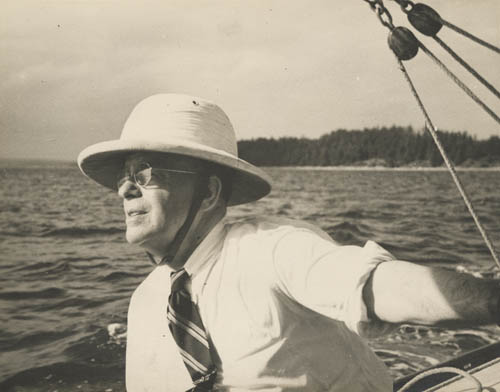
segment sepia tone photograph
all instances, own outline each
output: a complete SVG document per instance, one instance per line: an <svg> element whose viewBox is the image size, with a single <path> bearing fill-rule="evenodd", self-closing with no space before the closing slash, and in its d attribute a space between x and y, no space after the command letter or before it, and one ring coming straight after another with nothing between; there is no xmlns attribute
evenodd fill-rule
<svg viewBox="0 0 500 392"><path fill-rule="evenodd" d="M0 233L0 392L50 392L315 391L341 392L500 391L500 2L496 0L350 0L336 1L272 0L247 2L227 0L4 0L0 8Z"/></svg>

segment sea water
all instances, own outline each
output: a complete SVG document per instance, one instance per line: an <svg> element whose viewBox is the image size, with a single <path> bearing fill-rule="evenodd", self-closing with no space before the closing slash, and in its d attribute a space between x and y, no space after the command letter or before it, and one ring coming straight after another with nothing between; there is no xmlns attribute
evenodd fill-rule
<svg viewBox="0 0 500 392"><path fill-rule="evenodd" d="M124 391L124 364L126 337L126 316L129 298L135 288L153 268L143 251L125 242L123 212L117 195L98 186L81 175L74 163L3 161L0 166L0 353L0 391ZM346 170L322 170L283 168L268 168L268 172L274 180L274 191L262 201L229 209L229 219L261 214L303 219L321 227L340 243L362 245L367 239L375 240L399 259L440 266L480 276L499 279L490 255L448 173L444 171ZM500 329L494 326L457 330L404 325L392 334L368 342L387 365L394 377L408 374L500 339ZM468 171L459 173L493 242L500 245L500 171Z"/></svg>

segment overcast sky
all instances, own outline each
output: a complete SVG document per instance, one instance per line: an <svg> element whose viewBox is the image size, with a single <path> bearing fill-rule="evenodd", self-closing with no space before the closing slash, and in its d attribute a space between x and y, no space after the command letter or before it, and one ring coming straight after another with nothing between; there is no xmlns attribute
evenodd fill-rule
<svg viewBox="0 0 500 392"><path fill-rule="evenodd" d="M317 137L337 128L356 129L380 125L410 125L421 129L423 120L386 44L388 30L382 26L366 2L359 0L278 0L274 1L194 0L129 1L125 0L40 0L36 1L2 0L0 15L0 158L38 158L74 160L83 148L95 142L118 138L123 124L134 105L145 96L160 92L188 93L215 101L226 111L232 121L239 139L272 136ZM480 139L500 134L499 125L484 113L434 66L421 52L416 58L406 64L437 128L451 130L466 130ZM447 20L495 44L500 46L500 0L426 0ZM471 42L448 30L439 34L486 78L500 89L500 56ZM457 67L452 67L497 113L500 108L498 101L473 79ZM407 25L406 18L394 1L384 0L397 25ZM425 44L449 64L449 56L423 37Z"/></svg>

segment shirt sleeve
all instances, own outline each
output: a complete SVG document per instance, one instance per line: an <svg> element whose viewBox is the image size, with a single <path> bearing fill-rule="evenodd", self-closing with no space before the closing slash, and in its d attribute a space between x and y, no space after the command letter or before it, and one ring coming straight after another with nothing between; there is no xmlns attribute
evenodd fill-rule
<svg viewBox="0 0 500 392"><path fill-rule="evenodd" d="M370 320L367 315L367 311L362 294L364 285L376 267L382 262L395 259L390 253L374 242L368 241L363 247L357 246L342 246L316 233L306 229L296 229L284 235L277 243L274 249L273 260L277 277L278 289L301 304L321 314L344 322L348 328L360 335L368 337L382 334L393 328L391 324L376 320Z"/></svg>

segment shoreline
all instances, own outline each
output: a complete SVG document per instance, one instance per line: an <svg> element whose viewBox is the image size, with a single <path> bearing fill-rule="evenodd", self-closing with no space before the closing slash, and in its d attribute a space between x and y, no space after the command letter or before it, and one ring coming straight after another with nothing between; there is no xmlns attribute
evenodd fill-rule
<svg viewBox="0 0 500 392"><path fill-rule="evenodd" d="M431 166L399 166L391 167L379 165L355 165L323 166L295 166L258 166L267 169L307 170L316 171L435 171L437 172L449 170L446 166L433 167ZM47 167L53 166L56 167L72 167L77 168L77 162L70 160L29 159L15 158L0 158L0 169L12 168ZM456 171L500 171L500 166L483 167L477 166L455 166Z"/></svg>
<svg viewBox="0 0 500 392"><path fill-rule="evenodd" d="M395 167L375 166L267 166L264 168L269 169L306 170L323 171L436 171L434 172L448 171L448 167L432 167L418 166L414 167L408 166ZM496 166L494 167L456 167L456 171L500 171L500 167Z"/></svg>

